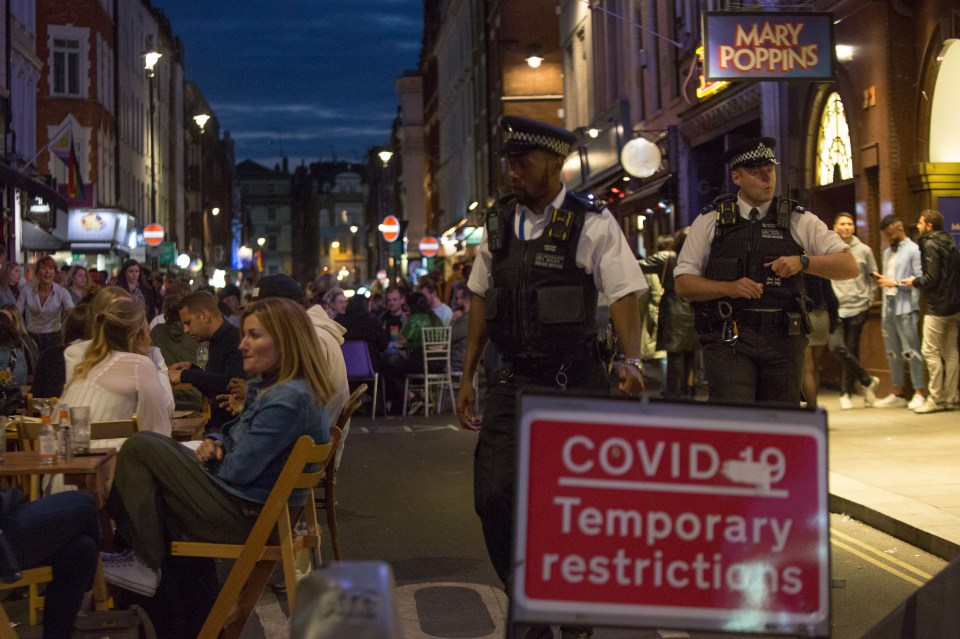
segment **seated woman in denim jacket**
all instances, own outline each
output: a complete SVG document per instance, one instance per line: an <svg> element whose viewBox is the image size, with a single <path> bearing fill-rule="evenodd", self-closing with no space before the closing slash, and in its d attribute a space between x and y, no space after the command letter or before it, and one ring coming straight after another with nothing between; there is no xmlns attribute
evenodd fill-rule
<svg viewBox="0 0 960 639"><path fill-rule="evenodd" d="M108 504L120 537L132 551L104 558L104 574L107 581L150 597L158 587L160 567L168 557L169 541L176 539L243 544L298 437L309 434L319 444L330 440L330 423L324 406L334 392L319 357L320 349L315 332L303 308L289 299L271 298L249 304L244 310L240 347L246 374L251 377L243 412L218 434L208 436L194 452L169 438L141 432L128 439L119 453L115 478ZM302 506L306 501L306 490L295 491L289 505ZM180 583L181 596L188 597Z"/></svg>

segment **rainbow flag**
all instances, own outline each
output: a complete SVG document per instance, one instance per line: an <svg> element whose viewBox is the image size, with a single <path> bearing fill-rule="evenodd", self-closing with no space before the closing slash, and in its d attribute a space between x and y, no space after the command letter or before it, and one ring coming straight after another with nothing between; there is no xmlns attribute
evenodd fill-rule
<svg viewBox="0 0 960 639"><path fill-rule="evenodd" d="M72 130L69 132L69 144L67 144L67 135L65 134L50 147L52 153L60 159L67 165L68 175L66 190L69 199L85 198L85 189L76 155L74 140Z"/></svg>

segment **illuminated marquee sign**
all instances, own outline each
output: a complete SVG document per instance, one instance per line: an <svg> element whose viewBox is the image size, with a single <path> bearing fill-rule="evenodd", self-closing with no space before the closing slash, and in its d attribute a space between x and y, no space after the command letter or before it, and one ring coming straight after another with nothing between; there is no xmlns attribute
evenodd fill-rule
<svg viewBox="0 0 960 639"><path fill-rule="evenodd" d="M829 636L829 552L825 413L745 407L625 401L527 394L520 398L513 614L516 622L573 623L816 636Z"/></svg>
<svg viewBox="0 0 960 639"><path fill-rule="evenodd" d="M704 74L708 82L727 80L825 80L833 78L833 51L834 47L832 14L815 12L801 13L758 12L703 12L703 28L705 48L704 59Z"/></svg>
<svg viewBox="0 0 960 639"><path fill-rule="evenodd" d="M731 84L727 81L707 82L704 73L703 67L704 47L700 45L695 52L698 57L700 70L699 73L699 83L696 92L697 97L701 99L715 95L726 88Z"/></svg>

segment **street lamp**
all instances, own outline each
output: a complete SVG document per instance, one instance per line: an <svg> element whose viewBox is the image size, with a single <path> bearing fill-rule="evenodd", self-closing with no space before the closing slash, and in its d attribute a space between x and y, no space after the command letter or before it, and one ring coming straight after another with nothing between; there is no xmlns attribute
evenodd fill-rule
<svg viewBox="0 0 960 639"><path fill-rule="evenodd" d="M157 199L155 167L155 139L154 124L156 107L154 97L155 67L162 54L154 50L147 50L142 54L144 61L144 67L147 73L149 98L149 118L150 157L151 171L151 223L157 223Z"/></svg>
<svg viewBox="0 0 960 639"><path fill-rule="evenodd" d="M358 286L360 282L357 254L357 234L360 228L356 225L351 225L349 229L352 235L352 245L351 250L353 261L355 282Z"/></svg>
<svg viewBox="0 0 960 639"><path fill-rule="evenodd" d="M206 228L203 175L204 171L204 165L203 142L205 127L211 116L210 115L201 113L192 117L200 130L199 149L199 180L200 202L201 242L202 242L201 253L205 268L207 264L207 251Z"/></svg>
<svg viewBox="0 0 960 639"><path fill-rule="evenodd" d="M378 201L379 211L378 211L381 223L384 218L386 211L385 201L386 193L385 183L388 175L388 165L394 154L391 150L384 149L377 154L382 163L382 169L378 186L379 196ZM387 264L389 249L381 233L377 243L378 249L377 263L377 268L385 268ZM394 279L397 277L396 264L394 264ZM402 237L399 241L403 242Z"/></svg>

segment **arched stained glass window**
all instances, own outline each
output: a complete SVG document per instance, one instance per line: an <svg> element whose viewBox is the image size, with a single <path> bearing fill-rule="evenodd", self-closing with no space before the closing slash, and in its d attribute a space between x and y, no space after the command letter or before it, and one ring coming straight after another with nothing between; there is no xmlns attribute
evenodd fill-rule
<svg viewBox="0 0 960 639"><path fill-rule="evenodd" d="M822 186L853 178L853 168L850 135L843 104L838 93L834 92L828 97L822 115L817 148L817 185Z"/></svg>

